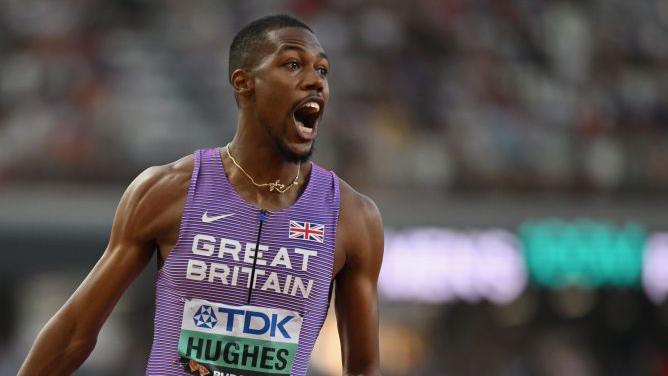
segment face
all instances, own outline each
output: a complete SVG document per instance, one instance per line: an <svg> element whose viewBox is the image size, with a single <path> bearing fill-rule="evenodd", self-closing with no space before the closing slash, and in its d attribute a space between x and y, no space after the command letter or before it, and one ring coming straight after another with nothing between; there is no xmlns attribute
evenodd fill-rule
<svg viewBox="0 0 668 376"><path fill-rule="evenodd" d="M268 38L272 51L266 55L251 72L254 87L252 98L255 113L259 122L264 128L285 160L292 162L307 161L312 152L320 121L329 98L329 89L327 79L329 64L326 56L316 37L306 29L293 27L275 30L268 33Z"/></svg>

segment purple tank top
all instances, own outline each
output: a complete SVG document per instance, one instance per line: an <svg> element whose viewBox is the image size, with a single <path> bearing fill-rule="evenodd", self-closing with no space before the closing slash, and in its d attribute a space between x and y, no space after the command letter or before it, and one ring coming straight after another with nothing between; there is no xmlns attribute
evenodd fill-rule
<svg viewBox="0 0 668 376"><path fill-rule="evenodd" d="M207 375L214 376L305 375L311 352L327 313L329 302L339 204L339 181L335 174L314 164L305 190L292 206L276 212L264 212L243 200L228 181L222 163L219 148L196 151L193 171L177 242L156 276L156 306L153 344L146 371L146 375ZM259 251L254 259L256 244Z"/></svg>

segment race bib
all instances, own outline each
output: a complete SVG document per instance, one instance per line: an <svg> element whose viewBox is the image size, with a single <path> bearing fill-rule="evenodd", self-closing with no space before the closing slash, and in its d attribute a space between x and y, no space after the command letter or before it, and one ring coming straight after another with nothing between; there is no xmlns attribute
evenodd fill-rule
<svg viewBox="0 0 668 376"><path fill-rule="evenodd" d="M298 344L303 319L296 311L250 306L237 306L215 303L200 299L193 299L185 301L178 350L187 370L192 374L204 376L245 376L290 375Z"/></svg>

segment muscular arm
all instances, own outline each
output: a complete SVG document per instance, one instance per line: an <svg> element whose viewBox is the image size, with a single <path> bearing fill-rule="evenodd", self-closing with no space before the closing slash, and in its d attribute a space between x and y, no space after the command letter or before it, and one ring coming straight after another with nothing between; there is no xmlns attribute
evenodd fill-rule
<svg viewBox="0 0 668 376"><path fill-rule="evenodd" d="M344 375L380 375L379 360L377 294L377 281L383 255L383 229L382 222L378 209L372 201L352 190L349 186L342 184L341 205L338 239L346 257L344 265L336 277L336 296L335 305L342 351Z"/></svg>
<svg viewBox="0 0 668 376"><path fill-rule="evenodd" d="M165 199L174 194L178 187L175 183L175 176L172 165L149 168L137 177L125 192L118 206L113 224L109 243L103 254L92 270L66 303L48 322L38 335L18 374L27 376L52 375L69 375L81 365L93 350L101 327L126 289L148 264L165 221L157 208L165 208Z"/></svg>

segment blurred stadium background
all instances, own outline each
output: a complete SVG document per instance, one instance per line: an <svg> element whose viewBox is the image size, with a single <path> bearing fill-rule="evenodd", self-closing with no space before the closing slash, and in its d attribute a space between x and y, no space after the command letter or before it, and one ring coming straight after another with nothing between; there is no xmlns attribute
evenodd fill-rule
<svg viewBox="0 0 668 376"><path fill-rule="evenodd" d="M387 227L385 260L379 286L381 358L385 375L668 375L668 19L668 2L660 0L608 0L568 1L492 0L340 1L306 0L265 1L167 0L0 0L0 245L4 259L0 271L0 375L14 374L39 329L66 299L104 250L116 202L131 179L147 166L169 162L198 148L224 145L235 132L236 110L226 77L226 51L235 32L251 19L274 12L290 12L312 25L331 59L331 101L314 158L378 201ZM149 268L126 294L102 332L96 350L77 375L142 374L151 341L154 268ZM312 360L312 376L341 374L335 321L329 320Z"/></svg>

